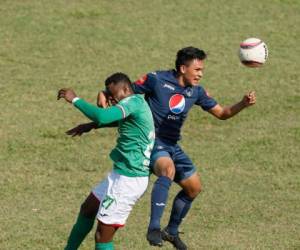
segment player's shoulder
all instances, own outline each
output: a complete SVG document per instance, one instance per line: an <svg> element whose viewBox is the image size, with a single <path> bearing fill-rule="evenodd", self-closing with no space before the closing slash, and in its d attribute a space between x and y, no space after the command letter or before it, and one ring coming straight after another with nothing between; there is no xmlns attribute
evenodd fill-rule
<svg viewBox="0 0 300 250"><path fill-rule="evenodd" d="M155 71L145 74L142 76L136 81L135 82L136 85L144 85L146 83L152 83L157 81L157 73L158 72Z"/></svg>
<svg viewBox="0 0 300 250"><path fill-rule="evenodd" d="M155 74L155 75L158 79L163 80L171 81L175 80L175 74L174 70L158 70L160 71L156 71Z"/></svg>
<svg viewBox="0 0 300 250"><path fill-rule="evenodd" d="M139 78L135 83L138 85L142 85L146 83L151 84L156 84L157 82L166 81L172 81L173 78L174 80L174 75L172 70L156 70L158 71L153 71L146 74Z"/></svg>
<svg viewBox="0 0 300 250"><path fill-rule="evenodd" d="M195 86L195 88L200 98L201 97L206 97L211 98L210 94L209 93L205 87L200 83L200 84Z"/></svg>
<svg viewBox="0 0 300 250"><path fill-rule="evenodd" d="M201 93L205 92L205 91L204 87L200 84L197 85L196 86L195 84L194 89L197 89L195 90L199 92L197 93Z"/></svg>
<svg viewBox="0 0 300 250"><path fill-rule="evenodd" d="M119 102L119 104L124 105L136 105L134 104L138 105L144 102L145 102L144 97L142 95L138 94L135 94L131 95L123 99Z"/></svg>
<svg viewBox="0 0 300 250"><path fill-rule="evenodd" d="M156 70L158 71L153 71L148 73L147 76L147 77L157 80L166 80L164 79L174 78L173 71L171 70Z"/></svg>

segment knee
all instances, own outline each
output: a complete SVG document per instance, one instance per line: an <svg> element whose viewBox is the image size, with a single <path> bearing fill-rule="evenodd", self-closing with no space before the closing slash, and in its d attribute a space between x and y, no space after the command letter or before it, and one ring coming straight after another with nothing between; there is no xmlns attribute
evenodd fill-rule
<svg viewBox="0 0 300 250"><path fill-rule="evenodd" d="M160 176L165 176L172 180L174 180L175 174L175 167L171 165L167 167L162 169L161 172Z"/></svg>
<svg viewBox="0 0 300 250"><path fill-rule="evenodd" d="M194 197L196 197L201 193L202 189L201 185L197 186L199 187L196 187L193 193Z"/></svg>
<svg viewBox="0 0 300 250"><path fill-rule="evenodd" d="M164 159L159 159L156 163L154 169L154 173L158 176L163 176L167 177L172 180L174 180L175 174L175 168L174 164L172 160L168 158L169 159L163 160Z"/></svg>
<svg viewBox="0 0 300 250"><path fill-rule="evenodd" d="M101 236L100 229L99 231L97 227L95 234L95 242L101 242Z"/></svg>
<svg viewBox="0 0 300 250"><path fill-rule="evenodd" d="M201 193L202 189L201 185L199 184L200 185L195 185L191 187L187 190L184 190L187 195L192 199L194 199Z"/></svg>

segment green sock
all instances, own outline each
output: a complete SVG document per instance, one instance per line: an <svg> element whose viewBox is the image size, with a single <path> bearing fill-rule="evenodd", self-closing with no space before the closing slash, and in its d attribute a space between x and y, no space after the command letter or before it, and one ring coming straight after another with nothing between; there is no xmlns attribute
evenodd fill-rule
<svg viewBox="0 0 300 250"><path fill-rule="evenodd" d="M111 242L103 243L96 243L95 248L95 250L114 250L114 246L112 240Z"/></svg>
<svg viewBox="0 0 300 250"><path fill-rule="evenodd" d="M65 250L76 250L89 232L90 232L93 227L93 226L95 219L93 218L88 218L79 213L77 220L73 227L68 239L67 245L65 248Z"/></svg>

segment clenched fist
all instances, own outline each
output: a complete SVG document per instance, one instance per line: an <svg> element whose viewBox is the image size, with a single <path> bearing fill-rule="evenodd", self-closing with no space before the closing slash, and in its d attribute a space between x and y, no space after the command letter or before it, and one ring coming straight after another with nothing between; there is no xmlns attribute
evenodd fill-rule
<svg viewBox="0 0 300 250"><path fill-rule="evenodd" d="M246 108L247 107L253 105L256 103L256 95L254 91L252 91L250 92L243 97L243 100L242 100Z"/></svg>
<svg viewBox="0 0 300 250"><path fill-rule="evenodd" d="M68 89L65 88L61 89L58 91L57 100L61 99L59 98L64 98L67 102L72 103L72 101L76 96L77 98L77 96L73 90L72 89Z"/></svg>

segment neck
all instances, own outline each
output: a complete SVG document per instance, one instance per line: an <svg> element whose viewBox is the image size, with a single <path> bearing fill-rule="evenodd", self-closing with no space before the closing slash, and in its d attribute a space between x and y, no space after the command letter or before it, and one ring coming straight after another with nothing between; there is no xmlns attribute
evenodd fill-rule
<svg viewBox="0 0 300 250"><path fill-rule="evenodd" d="M124 99L134 94L131 90L130 92L126 93L127 94L123 96L120 100Z"/></svg>
<svg viewBox="0 0 300 250"><path fill-rule="evenodd" d="M177 74L176 77L180 86L185 87L186 87L186 85L184 81L183 76L179 74Z"/></svg>

